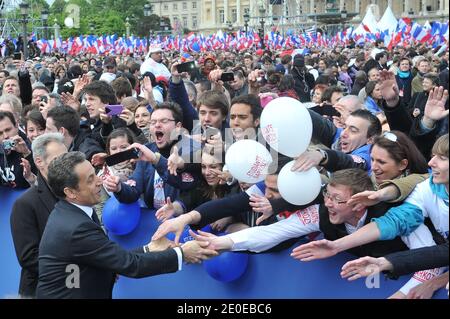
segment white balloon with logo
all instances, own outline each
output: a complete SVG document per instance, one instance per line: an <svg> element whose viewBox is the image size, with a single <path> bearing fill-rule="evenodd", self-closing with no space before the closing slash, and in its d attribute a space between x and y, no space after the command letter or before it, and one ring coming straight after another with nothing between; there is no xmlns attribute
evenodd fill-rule
<svg viewBox="0 0 450 319"><path fill-rule="evenodd" d="M320 174L315 167L303 172L290 171L295 161L291 161L284 166L279 173L277 183L280 194L287 202L296 205L304 205L311 202L319 195L322 186Z"/></svg>
<svg viewBox="0 0 450 319"><path fill-rule="evenodd" d="M262 134L267 143L274 149L280 153L290 157L297 157L303 153L307 148L310 142L312 135L312 122L311 117L306 107L298 100L288 97L280 97L269 102L263 111L260 119Z"/></svg>
<svg viewBox="0 0 450 319"><path fill-rule="evenodd" d="M225 156L225 162L228 170L237 181L248 183L256 183L262 181L268 173L269 166L272 162L272 157L268 150L261 144L253 140L240 140L231 145Z"/></svg>

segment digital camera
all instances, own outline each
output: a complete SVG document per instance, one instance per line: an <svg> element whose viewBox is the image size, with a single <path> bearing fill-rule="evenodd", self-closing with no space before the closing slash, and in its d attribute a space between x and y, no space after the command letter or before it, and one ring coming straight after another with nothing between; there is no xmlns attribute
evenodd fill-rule
<svg viewBox="0 0 450 319"><path fill-rule="evenodd" d="M3 145L3 149L6 150L10 150L16 146L16 145L15 141L11 140L4 140L2 144Z"/></svg>

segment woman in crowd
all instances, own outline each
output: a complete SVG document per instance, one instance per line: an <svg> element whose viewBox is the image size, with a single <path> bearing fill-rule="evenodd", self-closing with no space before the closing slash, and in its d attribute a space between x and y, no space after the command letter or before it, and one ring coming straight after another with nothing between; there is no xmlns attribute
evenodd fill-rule
<svg viewBox="0 0 450 319"><path fill-rule="evenodd" d="M25 125L25 129L27 137L31 143L37 137L45 133L46 123L44 118L39 110L31 110L33 111L29 112L26 118Z"/></svg>
<svg viewBox="0 0 450 319"><path fill-rule="evenodd" d="M127 181L134 171L134 164L129 160L119 163L113 166L107 166L104 162L104 157L128 150L126 149L135 142L135 138L132 132L126 128L118 128L111 133L108 137L106 144L107 153L101 153L93 155L92 161L95 166L98 164L103 162L103 168L99 171L98 176L100 176L103 181L109 176L119 176L122 181ZM95 206L96 212L98 215L100 221L102 221L102 212L105 202L113 195L110 193L102 186L101 195L101 202Z"/></svg>

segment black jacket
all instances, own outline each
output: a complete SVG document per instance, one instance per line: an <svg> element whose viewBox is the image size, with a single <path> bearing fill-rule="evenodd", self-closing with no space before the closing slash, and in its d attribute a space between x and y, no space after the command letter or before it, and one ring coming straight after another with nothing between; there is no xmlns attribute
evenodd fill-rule
<svg viewBox="0 0 450 319"><path fill-rule="evenodd" d="M18 188L25 189L30 187L29 183L26 180L23 176L23 168L21 165L22 154L12 150L7 155L0 145L0 185L9 187L14 188ZM35 174L36 172L31 152L26 158L30 163L32 167L32 170Z"/></svg>
<svg viewBox="0 0 450 319"><path fill-rule="evenodd" d="M117 273L129 277L139 278L158 274L175 272L178 268L178 259L177 254L172 248L162 252L144 253L142 247L130 252L125 250L115 243L109 240L102 228L89 217L84 211L64 200L60 200L56 205L49 218L39 248L39 280L37 288L37 298L52 298L56 299L79 298L101 299L112 298L112 291ZM78 280L79 288L67 288L67 281L75 285Z"/></svg>
<svg viewBox="0 0 450 319"><path fill-rule="evenodd" d="M447 241L446 243L439 245L415 249L394 253L384 256L393 266L393 270L387 273L389 277L394 278L421 270L431 269L439 267L443 267L449 265L449 244Z"/></svg>
<svg viewBox="0 0 450 319"><path fill-rule="evenodd" d="M19 295L26 297L35 297L37 283L38 281L38 260L39 246L48 218L56 203L57 199L49 187L42 175L38 174L37 178L38 184L32 187L16 200L13 207L10 219L11 231L16 253L19 263L22 268L21 273L19 289Z"/></svg>
<svg viewBox="0 0 450 319"><path fill-rule="evenodd" d="M299 72L297 68L295 66L292 70L292 74L295 80L294 89L296 92L301 102L310 102L311 100L311 91L314 87L315 83L314 76L305 69L304 70L303 72Z"/></svg>
<svg viewBox="0 0 450 319"><path fill-rule="evenodd" d="M105 125L100 119L93 120L94 123L91 127L91 138L95 139L102 148L105 149L106 143L107 138L111 132L115 129L123 127L127 127L126 122L117 116L113 116L111 122ZM128 128L133 132L136 137L136 140L141 143L145 143L146 141L145 137L140 129L136 125L134 121Z"/></svg>
<svg viewBox="0 0 450 319"><path fill-rule="evenodd" d="M105 152L105 151L100 145L97 140L92 138L90 133L86 130L80 129L69 147L68 151L79 151L85 154L87 159L90 161L93 155L98 153Z"/></svg>
<svg viewBox="0 0 450 319"><path fill-rule="evenodd" d="M408 104L410 102L412 95L412 81L413 77L411 72L410 75L406 78L402 78L398 75L395 76L397 84L399 88L399 90L403 92L403 97L404 101Z"/></svg>

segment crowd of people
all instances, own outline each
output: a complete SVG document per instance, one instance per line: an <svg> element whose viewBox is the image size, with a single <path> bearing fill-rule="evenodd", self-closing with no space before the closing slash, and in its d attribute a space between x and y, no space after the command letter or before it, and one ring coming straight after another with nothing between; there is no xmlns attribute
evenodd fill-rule
<svg viewBox="0 0 450 319"><path fill-rule="evenodd" d="M448 199L449 178L448 103L449 51L422 45L386 49L382 40L358 46L310 49L310 54L292 56L289 52L251 49L243 51L225 50L188 54L152 45L146 55L95 56L43 55L27 60L6 56L0 62L0 186L28 190L15 202L11 215L11 228L16 254L22 270L18 293L25 298L111 298L116 274L134 277L140 277L181 270L183 261L194 264L226 250L261 252L290 248L299 237L322 233L324 238L293 248L291 257L306 262L346 251L360 258L343 265L342 276L351 280L383 271L393 278L413 273L410 281L390 298L429 298L448 283ZM226 151L235 141L258 138L262 110L271 101L280 97L289 97L301 101L311 116L313 131L309 149L295 159L278 154L270 174L260 183L248 184L233 177L224 164ZM108 239L102 220L103 205L111 196L123 203L140 202L142 206L152 209L161 224L149 244L132 251L126 251ZM316 166L322 175L323 191L310 203L298 207L282 198L276 181L282 167L294 159L293 171L306 171ZM209 223L215 232L227 232L224 237L200 231L190 234L196 239L179 246L179 238L186 225L198 230ZM81 284L79 290L66 287L66 267L69 263L81 266ZM140 158L108 166L105 161L109 156L135 148ZM193 61L195 68L179 73L180 66ZM176 233L173 243L164 236L171 232Z"/></svg>

